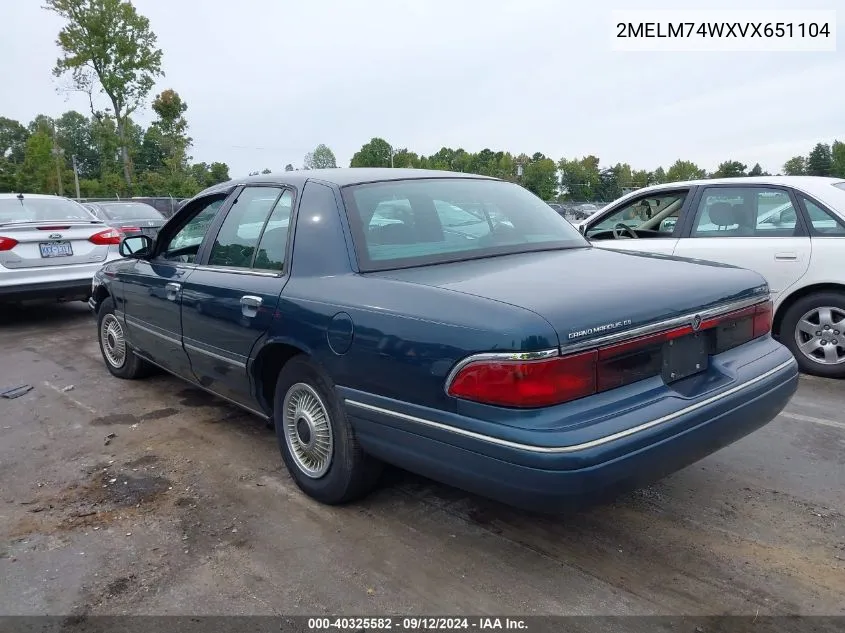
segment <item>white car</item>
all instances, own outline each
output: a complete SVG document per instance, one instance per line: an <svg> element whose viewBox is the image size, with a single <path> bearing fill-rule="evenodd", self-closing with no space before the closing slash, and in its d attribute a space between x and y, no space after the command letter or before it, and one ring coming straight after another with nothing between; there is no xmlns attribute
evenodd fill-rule
<svg viewBox="0 0 845 633"><path fill-rule="evenodd" d="M94 273L105 263L120 258L118 247L123 234L96 218L80 204L69 199L55 196L19 193L15 194L0 194L0 303L15 303L34 300L62 301L87 300L90 296Z"/></svg>
<svg viewBox="0 0 845 633"><path fill-rule="evenodd" d="M775 309L773 333L793 352L803 371L820 376L845 377L845 179L818 177L747 177L680 182L658 185L631 192L577 224L596 247L677 256L727 264L757 271L765 277L770 287Z"/></svg>

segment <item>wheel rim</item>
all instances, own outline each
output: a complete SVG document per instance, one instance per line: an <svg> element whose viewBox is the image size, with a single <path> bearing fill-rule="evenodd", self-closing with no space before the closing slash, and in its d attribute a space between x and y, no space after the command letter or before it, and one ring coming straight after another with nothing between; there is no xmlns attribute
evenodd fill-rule
<svg viewBox="0 0 845 633"><path fill-rule="evenodd" d="M101 342L104 356L108 363L115 368L119 369L124 365L126 357L126 347L125 336L121 325L117 319L113 314L108 314L103 318L101 326Z"/></svg>
<svg viewBox="0 0 845 633"><path fill-rule="evenodd" d="M795 341L800 352L808 359L823 365L835 365L845 362L845 310L837 307L823 306L808 311L799 320L795 329Z"/></svg>
<svg viewBox="0 0 845 633"><path fill-rule="evenodd" d="M322 477L330 468L333 451L333 433L327 408L318 393L310 386L304 383L297 383L290 387L283 402L283 417L285 438L288 449L296 465L303 474L314 479Z"/></svg>

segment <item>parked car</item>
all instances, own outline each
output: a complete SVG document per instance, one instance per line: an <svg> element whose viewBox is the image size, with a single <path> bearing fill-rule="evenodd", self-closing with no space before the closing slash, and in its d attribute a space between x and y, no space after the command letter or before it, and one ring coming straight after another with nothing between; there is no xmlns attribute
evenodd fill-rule
<svg viewBox="0 0 845 633"><path fill-rule="evenodd" d="M154 237L165 221L165 217L153 207L145 203L123 201L119 202L91 202L83 204L96 218L113 227L118 229L126 236L138 234L143 234Z"/></svg>
<svg viewBox="0 0 845 633"><path fill-rule="evenodd" d="M842 254L845 249L845 180L819 177L755 177L678 182L645 188L623 197L591 216L579 226L594 245L617 250L632 250L716 261L755 270L764 276L771 289L775 308L773 333L794 353L803 372L828 377L845 377L845 268L842 264Z"/></svg>
<svg viewBox="0 0 845 633"><path fill-rule="evenodd" d="M103 263L119 259L118 247L123 234L95 218L81 205L66 198L44 195L18 193L14 194L0 194L0 303L36 300L64 301L87 300L90 296L93 276Z"/></svg>
<svg viewBox="0 0 845 633"><path fill-rule="evenodd" d="M127 237L120 246L126 260L108 264L97 274L90 304L97 316L100 347L107 370L119 378L139 378L156 365L273 423L283 459L299 488L329 505L352 500L372 489L383 461L514 505L551 510L593 501L666 475L755 430L777 416L797 387L797 364L788 350L771 338L769 289L760 274L733 267L593 248L574 227L523 187L491 178L425 170L385 169L330 169L262 175L218 185L198 195L161 229L155 241L146 236ZM486 234L473 225L443 227L455 207L469 216L486 212ZM254 231L259 210L267 228ZM386 218L387 209L410 212ZM183 234L203 237L180 242Z"/></svg>
<svg viewBox="0 0 845 633"><path fill-rule="evenodd" d="M133 201L147 204L153 207L161 213L166 218L172 217L178 210L184 199L165 196L157 197L148 197L137 196L130 199Z"/></svg>

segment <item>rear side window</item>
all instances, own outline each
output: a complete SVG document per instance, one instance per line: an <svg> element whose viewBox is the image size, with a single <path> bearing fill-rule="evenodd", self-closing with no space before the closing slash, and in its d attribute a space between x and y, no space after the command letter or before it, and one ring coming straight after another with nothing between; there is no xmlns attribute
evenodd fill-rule
<svg viewBox="0 0 845 633"><path fill-rule="evenodd" d="M273 270L280 270L284 259L283 254L287 239L287 229L290 218L291 193L278 187L246 187L240 194L228 213L212 246L207 265L241 268L250 268L254 266ZM265 227L268 235L264 240Z"/></svg>
<svg viewBox="0 0 845 633"><path fill-rule="evenodd" d="M812 234L818 236L840 236L845 235L845 226L840 219L836 218L832 213L807 198L802 196L802 201L806 209L812 230Z"/></svg>
<svg viewBox="0 0 845 633"><path fill-rule="evenodd" d="M342 192L361 270L382 270L532 251L590 246L577 230L544 202L518 185L494 180L462 178L432 178L382 182L344 187Z"/></svg>
<svg viewBox="0 0 845 633"><path fill-rule="evenodd" d="M800 232L796 211L788 193L783 190L758 187L712 187L704 190L697 208L692 237L779 237L794 236Z"/></svg>

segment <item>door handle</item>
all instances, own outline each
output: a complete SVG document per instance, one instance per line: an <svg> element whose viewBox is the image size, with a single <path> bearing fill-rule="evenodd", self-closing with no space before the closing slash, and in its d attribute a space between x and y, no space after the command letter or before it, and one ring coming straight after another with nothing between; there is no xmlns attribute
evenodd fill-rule
<svg viewBox="0 0 845 633"><path fill-rule="evenodd" d="M175 301L181 291L181 284L170 282L165 285L166 298L171 301Z"/></svg>
<svg viewBox="0 0 845 633"><path fill-rule="evenodd" d="M780 253L776 253L774 257L776 260L787 261L797 261L798 257L797 253L791 252L782 252Z"/></svg>
<svg viewBox="0 0 845 633"><path fill-rule="evenodd" d="M260 297L250 295L246 295L241 298L240 303L242 307L242 314L247 317L253 317L257 315L258 311L262 304L262 298Z"/></svg>

